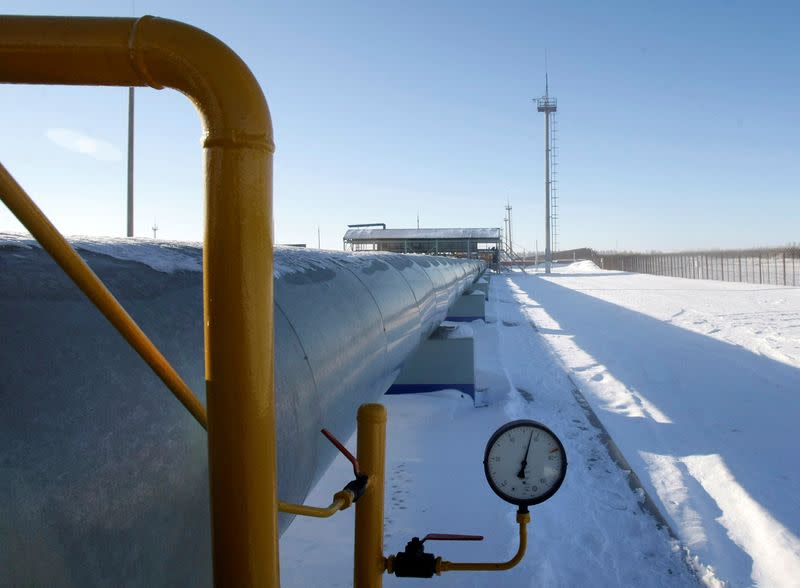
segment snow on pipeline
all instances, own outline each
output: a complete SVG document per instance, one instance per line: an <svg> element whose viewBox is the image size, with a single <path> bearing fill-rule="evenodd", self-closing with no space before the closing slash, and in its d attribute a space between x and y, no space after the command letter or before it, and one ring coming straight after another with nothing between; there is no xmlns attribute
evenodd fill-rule
<svg viewBox="0 0 800 588"><path fill-rule="evenodd" d="M692 570L685 548L643 507L644 495L631 490L627 474L615 464L601 440L602 434L591 422L572 394L573 385L527 317L526 306L516 299L512 281L502 277L492 279L486 322L478 321L459 327L471 331L475 339L477 403L455 391L383 397L388 413L386 499L384 553L398 553L412 537L433 533L484 534L483 542L436 542L425 546L435 554L451 561L505 561L516 551L518 539L513 507L499 500L486 484L482 463L484 447L492 432L507 421L528 417L549 426L564 442L569 461L566 480L554 498L532 509L528 552L519 566L507 572L451 572L429 580L384 576L385 586L511 587L640 586L647 587L698 586L702 575L711 584L715 576L701 565ZM353 509L321 521L298 517L281 538L281 569L283 586L352 586ZM352 473L348 462L339 457L307 498L307 504L326 504ZM355 437L347 445L355 447Z"/></svg>
<svg viewBox="0 0 800 588"><path fill-rule="evenodd" d="M513 297L588 401L691 556L713 572L714 580L729 586L800 586L800 461L797 454L797 419L800 414L800 288L695 280L601 271L588 262L567 267L549 276L517 274L506 280Z"/></svg>

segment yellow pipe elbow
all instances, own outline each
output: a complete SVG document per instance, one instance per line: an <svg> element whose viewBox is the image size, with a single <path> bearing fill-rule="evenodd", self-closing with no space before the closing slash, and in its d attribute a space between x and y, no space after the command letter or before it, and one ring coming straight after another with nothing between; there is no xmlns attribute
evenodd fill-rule
<svg viewBox="0 0 800 588"><path fill-rule="evenodd" d="M328 507L316 507L279 501L278 506L278 510L285 513L306 516L321 518L327 518L333 516L336 512L347 509L352 505L354 497L353 493L347 490L335 493L333 501Z"/></svg>
<svg viewBox="0 0 800 588"><path fill-rule="evenodd" d="M204 126L206 215L203 265L206 386L214 575L216 585L278 585L277 464L275 430L272 261L272 155L274 148L272 125L263 91L243 61L221 41L194 27L174 21L146 16L139 19L111 18L4 16L0 18L0 83L171 87L188 96L200 112ZM59 236L53 227L51 237Z"/></svg>
<svg viewBox="0 0 800 588"><path fill-rule="evenodd" d="M530 514L526 512L524 513L517 513L517 521L519 525L519 546L516 554L509 560L505 562L493 563L460 563L447 561L437 558L435 570L437 575L450 571L504 571L512 568L521 562L525 554L527 547L527 525L530 521Z"/></svg>

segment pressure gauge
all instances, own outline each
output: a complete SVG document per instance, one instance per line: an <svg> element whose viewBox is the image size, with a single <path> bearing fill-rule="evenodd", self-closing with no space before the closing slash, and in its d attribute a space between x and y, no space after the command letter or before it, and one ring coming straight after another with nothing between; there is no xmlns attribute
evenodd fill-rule
<svg viewBox="0 0 800 588"><path fill-rule="evenodd" d="M527 506L541 503L554 495L561 485L565 477L567 465L566 453L561 442L551 430L542 424L532 420L518 420L503 425L492 435L487 444L484 457L484 468L489 485L502 499L521 507L521 511L527 510Z"/></svg>

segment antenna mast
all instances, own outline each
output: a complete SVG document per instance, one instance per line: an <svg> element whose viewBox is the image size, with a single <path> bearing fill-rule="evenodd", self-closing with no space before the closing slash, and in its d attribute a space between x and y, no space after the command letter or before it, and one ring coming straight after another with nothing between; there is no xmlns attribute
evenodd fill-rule
<svg viewBox="0 0 800 588"><path fill-rule="evenodd" d="M545 80L546 86L545 95L536 100L537 104L537 111L545 113L545 125L544 129L545 147L545 268L546 275L551 273L552 255L555 231L555 219L557 219L557 209L553 195L554 180L552 176L554 171L554 155L552 151L552 142L554 138L555 126L551 126L557 110L557 100L549 96L549 77L546 64Z"/></svg>
<svg viewBox="0 0 800 588"><path fill-rule="evenodd" d="M507 205L505 207L506 212L507 230L506 238L508 251L513 258L513 250L512 227L512 207L509 201L507 201Z"/></svg>

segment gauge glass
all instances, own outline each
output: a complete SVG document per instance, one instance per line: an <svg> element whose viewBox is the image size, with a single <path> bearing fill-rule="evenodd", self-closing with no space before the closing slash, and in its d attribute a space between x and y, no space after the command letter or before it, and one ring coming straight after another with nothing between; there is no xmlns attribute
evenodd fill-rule
<svg viewBox="0 0 800 588"><path fill-rule="evenodd" d="M487 444L484 460L485 473L492 489L503 499L517 505L529 505L536 504L548 499L557 491L564 479L567 465L566 455L562 444L555 434L548 428L540 423L530 420L521 420L506 424L494 433Z"/></svg>

